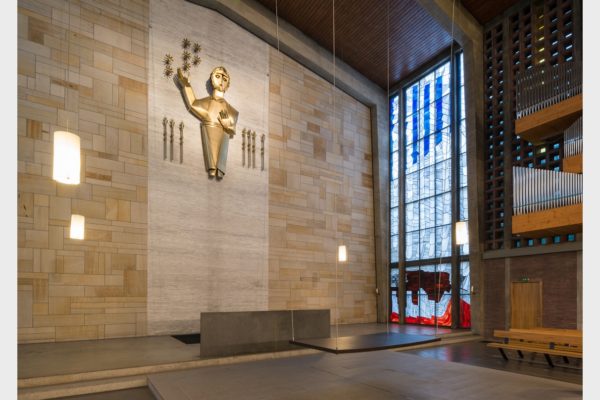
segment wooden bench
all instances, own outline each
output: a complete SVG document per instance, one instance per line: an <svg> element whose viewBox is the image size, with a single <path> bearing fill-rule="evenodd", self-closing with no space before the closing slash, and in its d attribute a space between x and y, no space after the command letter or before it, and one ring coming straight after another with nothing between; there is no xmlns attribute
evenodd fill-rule
<svg viewBox="0 0 600 400"><path fill-rule="evenodd" d="M583 348L582 331L550 328L534 328L526 329L494 330L494 337L501 339L503 342L496 342L488 343L487 346L493 348L497 348L505 360L509 360L504 350L515 350L521 359L523 357L523 351L544 354L546 360L551 367L555 366L550 356L561 356L566 363L569 363L568 357L582 359Z"/></svg>

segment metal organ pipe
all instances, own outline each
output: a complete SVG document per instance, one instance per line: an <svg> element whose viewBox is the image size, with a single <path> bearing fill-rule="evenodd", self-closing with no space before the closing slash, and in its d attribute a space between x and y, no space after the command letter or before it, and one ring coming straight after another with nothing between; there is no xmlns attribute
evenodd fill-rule
<svg viewBox="0 0 600 400"><path fill-rule="evenodd" d="M513 215L534 212L569 205L581 203L582 199L583 176L580 174L520 167L513 167Z"/></svg>

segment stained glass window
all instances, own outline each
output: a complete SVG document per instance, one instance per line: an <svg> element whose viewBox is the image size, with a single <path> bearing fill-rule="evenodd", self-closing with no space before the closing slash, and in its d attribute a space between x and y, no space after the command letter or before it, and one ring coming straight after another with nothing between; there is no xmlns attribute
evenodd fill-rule
<svg viewBox="0 0 600 400"><path fill-rule="evenodd" d="M453 246L453 226L456 221L466 221L468 216L467 159L467 140L465 116L463 57L461 52L453 65L448 61L435 68L402 90L402 103L399 95L393 95L390 101L390 151L390 186L392 193L390 197L391 249L391 290L400 294L404 291L404 323L437 324L441 326L452 326L453 319L452 304L460 305L460 309L453 314L460 320L455 323L462 327L470 327L470 315L468 245ZM459 269L460 288L452 288L452 271ZM396 293L392 297L392 320L397 319L398 298ZM404 264L403 280L398 280L399 267ZM457 92L457 104L453 107L453 84ZM451 258L458 254L458 263L454 265ZM453 68L457 73L457 79L453 80L451 74ZM403 211L403 217L399 214L400 206ZM400 252L405 257L399 260Z"/></svg>
<svg viewBox="0 0 600 400"><path fill-rule="evenodd" d="M433 325L437 319L438 326L451 326L452 321L451 310L451 291L452 287L451 276L451 264L438 264L436 265L425 265L418 267L406 267L406 298L405 323L411 323Z"/></svg>

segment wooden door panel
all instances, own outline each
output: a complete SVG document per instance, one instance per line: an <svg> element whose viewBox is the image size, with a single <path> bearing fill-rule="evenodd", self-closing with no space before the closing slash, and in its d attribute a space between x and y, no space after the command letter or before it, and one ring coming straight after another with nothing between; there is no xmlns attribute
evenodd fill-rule
<svg viewBox="0 0 600 400"><path fill-rule="evenodd" d="M511 282L511 328L533 328L542 326L542 282Z"/></svg>

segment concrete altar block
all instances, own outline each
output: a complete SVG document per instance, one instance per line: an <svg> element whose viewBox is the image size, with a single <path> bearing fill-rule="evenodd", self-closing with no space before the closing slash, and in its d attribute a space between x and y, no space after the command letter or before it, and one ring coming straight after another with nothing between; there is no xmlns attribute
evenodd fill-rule
<svg viewBox="0 0 600 400"><path fill-rule="evenodd" d="M262 311L224 312L202 312L200 316L201 336L200 353L202 357L217 357L266 352L299 349L299 347L288 342L292 339L292 314L293 316L294 339L325 338L330 337L330 309L320 309L318 310L284 310Z"/></svg>

